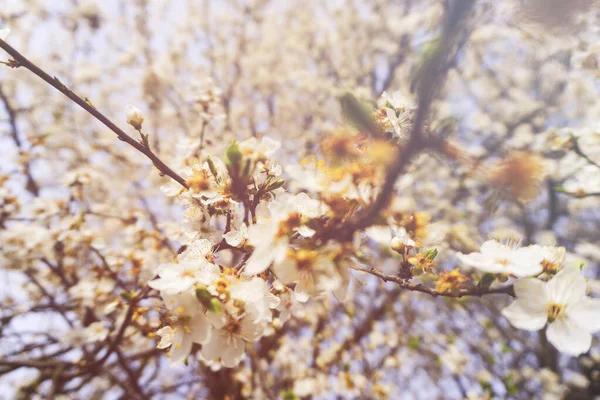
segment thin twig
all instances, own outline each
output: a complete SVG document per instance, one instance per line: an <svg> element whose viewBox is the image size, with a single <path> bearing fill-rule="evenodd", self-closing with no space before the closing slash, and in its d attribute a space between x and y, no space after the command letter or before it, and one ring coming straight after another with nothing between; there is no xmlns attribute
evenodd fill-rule
<svg viewBox="0 0 600 400"><path fill-rule="evenodd" d="M514 297L514 293L512 285L492 289L490 288L475 288L467 290L461 290L454 292L441 292L420 284L412 284L399 276L386 274L374 268L368 268L355 265L350 268L355 270L367 273L378 277L385 282L393 282L402 288L427 294L428 294L434 297L442 296L440 297L460 298L469 296L472 297L479 297L490 294L506 294Z"/></svg>

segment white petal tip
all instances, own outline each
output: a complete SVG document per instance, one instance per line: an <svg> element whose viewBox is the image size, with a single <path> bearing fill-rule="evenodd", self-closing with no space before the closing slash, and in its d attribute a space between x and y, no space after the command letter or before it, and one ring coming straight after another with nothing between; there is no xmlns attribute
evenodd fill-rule
<svg viewBox="0 0 600 400"><path fill-rule="evenodd" d="M8 28L2 28L4 29L0 29L0 39L3 40L10 34L10 29Z"/></svg>

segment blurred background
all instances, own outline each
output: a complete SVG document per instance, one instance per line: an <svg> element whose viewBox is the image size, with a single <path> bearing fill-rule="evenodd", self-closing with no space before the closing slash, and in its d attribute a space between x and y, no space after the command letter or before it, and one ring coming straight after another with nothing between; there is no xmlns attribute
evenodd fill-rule
<svg viewBox="0 0 600 400"><path fill-rule="evenodd" d="M541 333L515 330L499 313L511 300L504 295L452 300L402 290L368 275L353 278L353 300L346 304L327 297L308 304L279 332L262 339L244 363L235 369L216 369L197 359L175 368L163 361L148 328L157 324L152 316L141 317L138 326L125 336L127 352L89 374L57 385L47 360L72 360L96 349L77 333L97 321L89 317L100 311L109 328L123 315L105 310L119 298L119 279L98 272L105 262L126 279L133 271L151 280L157 264L172 259L181 235L182 210L158 189L165 183L146 158L116 139L115 135L29 71L0 66L0 294L2 303L0 337L0 398L135 398L136 386L144 388L145 398L269 398L269 392L277 398L476 399L593 399L600 395L600 349L597 336L589 353L576 358L559 355ZM411 83L427 46L438 35L446 0L306 0L300 3L281 0L53 0L3 0L0 9L0 26L12 29L6 42L90 102L118 125L125 128L125 106L132 103L143 111L152 149L174 170L181 170L191 158L207 153L221 155L233 139L268 136L283 142L278 157L284 167L321 152L321 139L334 128L348 123L338 98L348 91L375 108L383 94L416 100ZM525 243L566 246L566 264L584 263L592 295L600 296L600 81L600 7L596 1L521 0L481 1L466 26L444 85L432 107L429 124L451 127L448 138L471 163L452 162L430 154L421 155L396 184L404 201L431 215L441 236L438 263L449 270L457 267L456 252L476 251L487 237L518 238ZM396 263L390 251L368 241L364 247L378 268L393 273ZM495 186L498 168L517 179L517 184ZM66 271L62 277L52 272L57 264Z"/></svg>

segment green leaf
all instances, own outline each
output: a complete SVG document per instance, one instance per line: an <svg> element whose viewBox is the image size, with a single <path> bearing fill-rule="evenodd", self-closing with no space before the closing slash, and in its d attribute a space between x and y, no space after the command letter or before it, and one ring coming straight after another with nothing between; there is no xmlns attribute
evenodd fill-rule
<svg viewBox="0 0 600 400"><path fill-rule="evenodd" d="M228 168L233 168L237 167L240 163L242 159L242 154L239 147L238 143L234 140L227 150L225 156L225 163Z"/></svg>
<svg viewBox="0 0 600 400"><path fill-rule="evenodd" d="M496 277L494 274L490 273L485 273L481 279L479 283L480 286L486 288L490 286L492 284Z"/></svg>
<svg viewBox="0 0 600 400"><path fill-rule="evenodd" d="M291 390L280 391L280 395L283 400L296 400L299 398L294 394L295 393Z"/></svg>
<svg viewBox="0 0 600 400"><path fill-rule="evenodd" d="M277 189L283 186L285 182L286 181L282 178L279 178L271 183L268 187L268 189L269 191Z"/></svg>
<svg viewBox="0 0 600 400"><path fill-rule="evenodd" d="M213 297L209 290L205 287L203 286L197 286L195 290L196 297L201 304L208 308L208 306Z"/></svg>
<svg viewBox="0 0 600 400"><path fill-rule="evenodd" d="M343 113L350 123L360 130L366 132L373 134L379 134L380 130L371 116L372 110L364 105L351 93L347 92L339 98Z"/></svg>
<svg viewBox="0 0 600 400"><path fill-rule="evenodd" d="M415 350L419 349L420 345L420 337L417 335L413 335L409 337L407 344L410 349Z"/></svg>
<svg viewBox="0 0 600 400"><path fill-rule="evenodd" d="M427 250L426 257L427 259L434 260L438 254L438 250L436 249L432 249L428 251Z"/></svg>
<svg viewBox="0 0 600 400"><path fill-rule="evenodd" d="M554 189L556 192L563 193L567 193L567 190L562 186L555 186Z"/></svg>
<svg viewBox="0 0 600 400"><path fill-rule="evenodd" d="M207 308L208 310L217 314L221 313L222 309L222 306L220 301L216 298L212 298Z"/></svg>
<svg viewBox="0 0 600 400"><path fill-rule="evenodd" d="M208 155L206 160L209 167L209 169L215 178L219 177L218 176L218 174L216 166L214 163L214 162L210 156L209 157Z"/></svg>

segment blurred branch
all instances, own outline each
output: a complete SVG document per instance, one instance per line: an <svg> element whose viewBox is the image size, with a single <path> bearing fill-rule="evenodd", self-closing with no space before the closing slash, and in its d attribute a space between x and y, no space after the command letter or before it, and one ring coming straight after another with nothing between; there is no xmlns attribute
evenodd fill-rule
<svg viewBox="0 0 600 400"><path fill-rule="evenodd" d="M359 212L354 219L349 220L341 229L336 228L334 232L326 233L324 241L337 233L344 239L350 238L355 231L363 229L371 225L377 216L388 204L394 192L394 187L397 180L414 157L428 147L433 141L426 140L423 136L425 129L426 121L434 96L441 85L451 64L448 60L452 60L457 56L452 50L461 27L461 23L468 14L475 3L474 0L455 1L448 9L445 17L444 26L439 38L428 48L424 52L423 61L414 82L418 89L418 105L411 133L407 143L402 148L394 163L388 169L385 180L380 193L373 203Z"/></svg>
<svg viewBox="0 0 600 400"><path fill-rule="evenodd" d="M11 136L20 154L24 153L23 145L20 139L16 121L16 115L17 111L12 106L8 98L5 94L0 84L0 98L2 101L9 118ZM29 160L25 157L23 161L23 167L26 178L26 189L36 197L39 195L39 186L32 176Z"/></svg>

